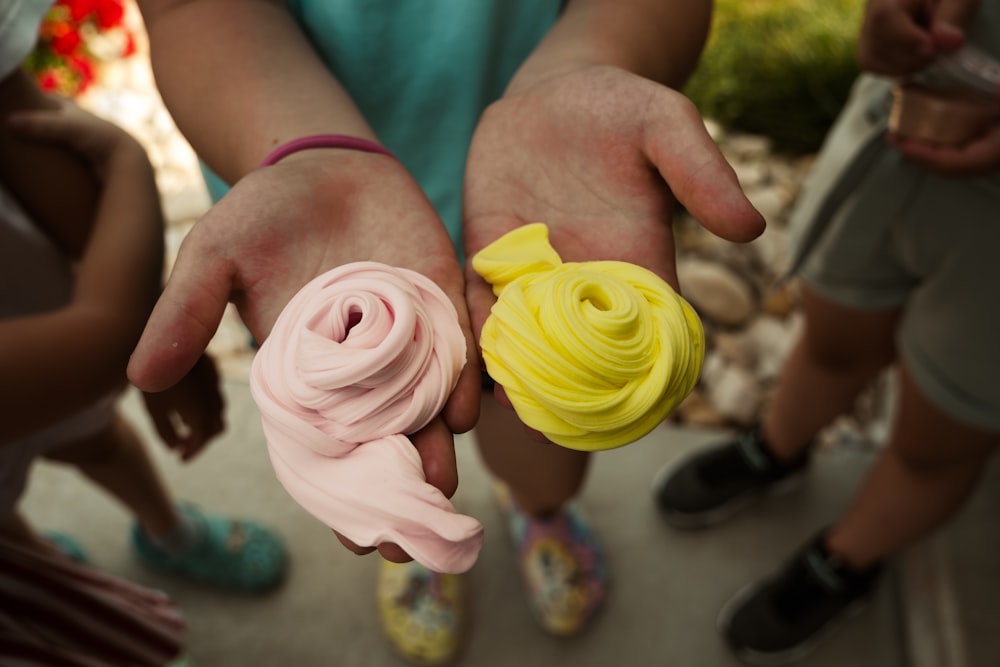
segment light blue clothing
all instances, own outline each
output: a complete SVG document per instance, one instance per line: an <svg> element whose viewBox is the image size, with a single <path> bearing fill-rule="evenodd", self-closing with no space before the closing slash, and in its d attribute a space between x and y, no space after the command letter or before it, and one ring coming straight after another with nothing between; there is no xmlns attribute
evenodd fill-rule
<svg viewBox="0 0 1000 667"><path fill-rule="evenodd" d="M461 194L467 149L480 114L487 105L499 97L516 70L556 20L562 3L557 0L290 0L290 8L325 63L350 94L383 143L401 160L423 189L445 223L461 257ZM222 196L217 183L209 185L214 197Z"/></svg>
<svg viewBox="0 0 1000 667"><path fill-rule="evenodd" d="M5 79L21 65L35 46L38 35L39 25L53 4L53 0L0 0L0 80Z"/></svg>

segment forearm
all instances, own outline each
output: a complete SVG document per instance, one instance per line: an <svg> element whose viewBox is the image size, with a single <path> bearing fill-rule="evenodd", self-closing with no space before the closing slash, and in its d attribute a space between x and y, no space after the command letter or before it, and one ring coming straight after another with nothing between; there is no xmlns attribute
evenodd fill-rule
<svg viewBox="0 0 1000 667"><path fill-rule="evenodd" d="M75 413L125 383L126 365L159 292L163 258L163 226L153 171L140 145L132 142L116 150L106 166L105 186L98 204L89 240L77 268L73 296L65 307L43 313L0 320L0 348L7 352L0 357L0 392L9 417L0 426L0 444L15 439Z"/></svg>
<svg viewBox="0 0 1000 667"><path fill-rule="evenodd" d="M126 383L124 371L131 348L108 339L107 314L92 309L70 306L65 309L26 317L0 320L0 346L5 352L0 361L0 396L5 406L5 418L0 425L0 446L12 440L25 436L74 414Z"/></svg>
<svg viewBox="0 0 1000 667"><path fill-rule="evenodd" d="M309 134L340 133L376 138L349 96L328 71L282 3L265 0L139 0L150 36L152 63L161 95L180 129L198 153L223 178L232 183L255 168L273 148L292 139Z"/></svg>
<svg viewBox="0 0 1000 667"><path fill-rule="evenodd" d="M529 87L539 81L559 73L587 65L601 64L615 66L675 88L681 87L696 65L710 27L712 0L568 0L562 16L536 50L519 70L510 86L512 91Z"/></svg>

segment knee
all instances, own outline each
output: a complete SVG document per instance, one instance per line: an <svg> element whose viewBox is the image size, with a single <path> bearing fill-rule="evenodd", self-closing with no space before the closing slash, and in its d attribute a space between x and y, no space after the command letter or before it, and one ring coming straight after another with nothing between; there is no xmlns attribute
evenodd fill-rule
<svg viewBox="0 0 1000 667"><path fill-rule="evenodd" d="M869 340L855 341L831 331L818 331L813 328L807 328L801 342L802 349L812 364L829 373L845 375L857 373L874 373L890 365L894 358L894 350L891 345Z"/></svg>
<svg viewBox="0 0 1000 667"><path fill-rule="evenodd" d="M977 478L988 462L989 455L969 454L960 455L941 451L924 451L913 448L891 446L887 454L893 456L899 465L910 477L927 479L932 478L946 478L957 477L971 479ZM941 443L942 448L947 447L947 443Z"/></svg>
<svg viewBox="0 0 1000 667"><path fill-rule="evenodd" d="M136 443L134 438L130 437L131 432L122 420L115 418L98 432L70 443L46 455L46 457L57 462L74 465L79 467L98 466L116 461L129 453Z"/></svg>

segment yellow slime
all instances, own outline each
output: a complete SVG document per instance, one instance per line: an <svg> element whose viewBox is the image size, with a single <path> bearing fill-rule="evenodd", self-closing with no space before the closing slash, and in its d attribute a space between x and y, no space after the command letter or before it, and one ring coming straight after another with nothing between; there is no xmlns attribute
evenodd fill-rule
<svg viewBox="0 0 1000 667"><path fill-rule="evenodd" d="M480 342L488 373L503 387L521 421L557 444L573 449L591 451L615 448L636 441L657 426L693 389L700 373L705 351L704 332L695 310L662 279L642 267L619 261L564 263L549 243L547 226L536 222L510 232L476 254L471 263L475 271L491 284L497 299L484 326Z"/></svg>

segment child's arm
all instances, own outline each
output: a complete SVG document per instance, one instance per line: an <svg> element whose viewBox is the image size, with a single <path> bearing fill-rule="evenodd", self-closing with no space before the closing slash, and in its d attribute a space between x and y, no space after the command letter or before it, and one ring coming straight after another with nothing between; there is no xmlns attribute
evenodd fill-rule
<svg viewBox="0 0 1000 667"><path fill-rule="evenodd" d="M278 145L305 135L335 133L374 139L374 133L344 89L325 66L289 12L286 0L139 0L150 38L152 64L165 104L200 157L234 187L192 230L180 251L167 284L129 366L130 379L143 390L159 391L175 383L203 352L229 301L236 303L242 319L258 341L264 342L279 312L300 287L329 268L361 258L416 270L437 282L449 294L469 334L468 347L474 349L467 323L461 268L445 228L421 189L399 161L383 155L331 148L299 151L262 170L260 161ZM451 432L469 430L477 417L480 380L472 358L444 414ZM454 459L450 432L443 429L426 429L414 437L424 450L440 451L442 460ZM433 484L443 465L430 470Z"/></svg>
<svg viewBox="0 0 1000 667"><path fill-rule="evenodd" d="M93 221L99 190L88 165L77 156L61 147L31 141L13 132L6 123L0 123L0 181L16 194L21 205L36 224L70 257L78 258L83 250ZM28 110L59 108L56 100L44 95L24 71L18 70L0 82L0 118L5 118L11 113ZM53 196L53 189L58 183L58 196Z"/></svg>
<svg viewBox="0 0 1000 667"><path fill-rule="evenodd" d="M124 131L66 103L55 110L23 112L4 118L9 128L25 141L63 151L86 164L93 183L100 183L92 229L77 267L74 293L68 305L55 311L0 321L0 389L5 417L0 424L0 443L22 435L81 409L95 399L124 384L126 363L158 294L163 264L163 224L153 170L142 147ZM30 174L46 183L50 196L57 199L62 184L43 171Z"/></svg>
<svg viewBox="0 0 1000 667"><path fill-rule="evenodd" d="M160 93L180 129L202 159L229 184L257 168L263 158L277 146L308 134L339 133L375 139L374 133L346 91L324 65L289 12L285 0L140 0L139 4L149 34L152 64Z"/></svg>
<svg viewBox="0 0 1000 667"><path fill-rule="evenodd" d="M681 86L696 66L710 26L712 3L708 0L568 0L560 19L519 70L511 86L515 91L567 70L589 65L611 65L673 87Z"/></svg>

